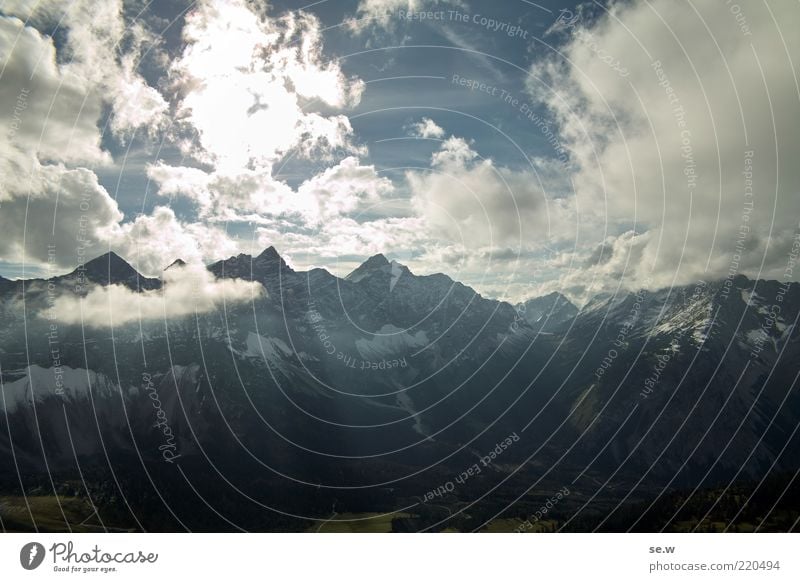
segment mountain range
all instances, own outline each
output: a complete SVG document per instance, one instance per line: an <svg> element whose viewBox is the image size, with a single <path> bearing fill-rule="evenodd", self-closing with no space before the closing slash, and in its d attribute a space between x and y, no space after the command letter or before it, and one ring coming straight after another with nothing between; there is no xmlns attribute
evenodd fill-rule
<svg viewBox="0 0 800 582"><path fill-rule="evenodd" d="M613 523L630 527L641 519L618 521L634 506L643 517L665 496L682 490L686 501L714 488L739 486L799 470L797 439L800 284L735 277L728 280L595 297L580 309L558 292L514 305L485 297L444 274L420 276L378 254L341 279L322 269L294 271L272 246L257 256L239 254L206 267L217 280L236 279L260 283L265 293L239 303L218 302L215 309L184 316L146 319L111 327L62 323L52 303L57 296L87 296L91 290L119 284L134 293L158 294L170 281L142 276L120 256L109 252L71 273L45 280L0 280L0 424L1 494L69 496L91 502L100 524L147 530L305 530L336 515L394 515L395 530L499 529L528 518L551 493L567 486L572 492L554 514L560 527L582 531ZM646 521L659 529L679 522L677 515ZM474 464L481 471L454 484ZM185 268L179 259L166 270ZM425 494L438 490L434 504ZM710 498L709 512L720 504Z"/></svg>

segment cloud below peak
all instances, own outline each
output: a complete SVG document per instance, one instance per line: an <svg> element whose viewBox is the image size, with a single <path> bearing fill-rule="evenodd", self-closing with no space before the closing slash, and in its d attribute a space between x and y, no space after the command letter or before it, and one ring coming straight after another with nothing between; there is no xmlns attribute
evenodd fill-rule
<svg viewBox="0 0 800 582"><path fill-rule="evenodd" d="M166 320L208 313L230 304L236 304L254 300L266 293L260 283L236 279L216 279L202 264L189 263L185 265L175 265L163 272L163 285L160 290L136 292L120 285L111 285L103 287L95 287L83 298L73 295L62 295L55 299L50 309L50 315L57 314L58 320L68 324L79 324L91 327L105 327L120 326L139 321L149 321Z"/></svg>

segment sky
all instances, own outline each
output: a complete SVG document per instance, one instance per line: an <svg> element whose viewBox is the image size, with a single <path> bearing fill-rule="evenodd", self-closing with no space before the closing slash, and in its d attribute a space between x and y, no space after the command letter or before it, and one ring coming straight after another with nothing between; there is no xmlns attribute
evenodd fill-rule
<svg viewBox="0 0 800 582"><path fill-rule="evenodd" d="M684 285L742 274L755 278L798 280L793 266L800 234L800 93L796 65L800 60L800 32L793 3L661 0L592 2L449 0L333 0L313 2L87 0L0 1L0 276L26 278L69 272L84 261L113 249L147 276L159 276L177 257L195 266L274 245L294 269L321 266L342 277L371 255L382 253L421 274L444 272L487 296L516 301L558 290L580 304L596 293Z"/></svg>

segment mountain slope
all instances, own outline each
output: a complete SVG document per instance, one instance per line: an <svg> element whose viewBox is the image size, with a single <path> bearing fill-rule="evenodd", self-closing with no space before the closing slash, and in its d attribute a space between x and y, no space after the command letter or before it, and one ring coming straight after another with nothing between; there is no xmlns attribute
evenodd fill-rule
<svg viewBox="0 0 800 582"><path fill-rule="evenodd" d="M667 488L719 485L727 479L756 479L770 471L792 471L800 465L793 439L800 405L794 386L799 350L797 328L800 285L745 279L595 298L580 310L556 293L515 306L486 298L443 274L421 276L378 254L341 279L322 269L296 271L271 247L257 256L237 255L208 266L216 277L258 281L267 292L249 302L222 305L209 313L102 328L63 325L46 317L51 282L58 293L75 293L76 274L0 287L0 374L4 398L0 422L0 458L29 475L73 474L79 469L99 472L98 488L109 479L108 470L122 471L152 520L160 500L149 479L156 480L184 519L219 524L216 515L193 516L192 492L175 481L175 464L210 497L226 497L234 486L264 504L300 514L328 516L334 499L355 511L390 510L415 499L464 470L512 433L522 437L475 484L511 479L496 494L509 502L537 478L556 489L567 481L591 496L597 484L612 480L602 499L631 490L642 496ZM85 294L96 285L119 284L138 291L160 289L162 281L144 278L115 254L87 262ZM466 490L441 503L450 511L469 498ZM250 517L245 498L229 501L231 510Z"/></svg>

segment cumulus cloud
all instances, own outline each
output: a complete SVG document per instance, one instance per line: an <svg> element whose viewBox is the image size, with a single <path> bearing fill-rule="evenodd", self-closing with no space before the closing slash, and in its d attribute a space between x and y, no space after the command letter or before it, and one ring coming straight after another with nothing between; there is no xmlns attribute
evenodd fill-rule
<svg viewBox="0 0 800 582"><path fill-rule="evenodd" d="M405 263L411 265L421 265L413 260L419 249L435 247L437 240L428 233L424 219L414 216L376 218L365 221L359 221L349 217L339 217L326 221L320 229L312 232L290 231L277 224L261 226L256 230L259 248L274 245L297 266L302 268L320 266L343 276L353 270L364 258L381 252L403 258ZM423 270L429 271L426 264Z"/></svg>
<svg viewBox="0 0 800 582"><path fill-rule="evenodd" d="M13 17L0 17L0 50L3 66L0 100L5 106L0 110L0 171L0 257L19 263L46 264L57 267L72 267L79 261L79 254L96 241L105 239L108 232L122 217L116 203L99 183L94 171L74 165L107 163L111 159L102 149L97 123L102 111L102 102L91 90L85 79L57 63L55 47L52 40Z"/></svg>
<svg viewBox="0 0 800 582"><path fill-rule="evenodd" d="M209 221L259 221L260 216L307 215L312 212L308 201L301 200L286 184L274 179L270 169L239 169L208 171L182 166L172 166L159 162L148 167L148 177L157 184L159 195L172 197L179 196L190 200L195 204L200 218Z"/></svg>
<svg viewBox="0 0 800 582"><path fill-rule="evenodd" d="M0 161L5 176L11 183L10 189L0 195L0 230L4 234L0 239L0 256L19 262L47 263L53 266L71 267L75 265L88 248L107 240L114 228L123 216L116 203L99 183L95 174L84 168L70 169L61 164L41 165L34 156L18 156Z"/></svg>
<svg viewBox="0 0 800 582"><path fill-rule="evenodd" d="M445 136L445 130L434 122L431 118L424 118L420 121L411 125L410 130L410 135L417 137L431 139L439 139Z"/></svg>
<svg viewBox="0 0 800 582"><path fill-rule="evenodd" d="M298 189L298 196L314 201L316 209L315 221L319 221L369 210L370 206L377 205L395 189L390 179L379 176L374 166L361 165L355 157L348 157L338 164L304 182Z"/></svg>
<svg viewBox="0 0 800 582"><path fill-rule="evenodd" d="M89 166L109 164L111 156L101 148L101 134L98 125L105 103L111 103L113 111L123 111L116 106L122 103L131 113L114 113L112 124L122 130L153 120L141 98L147 94L129 59L121 65L113 57L112 37L121 33L120 5L106 3L89 14L86 3L77 2L70 4L41 2L34 11L28 6L3 5L6 13L19 13L35 22L60 19L67 30L67 49L72 59L58 58L53 40L14 17L0 17L0 50L3 66L0 101L8 105L0 110L0 122L5 129L0 136L0 226L4 233L0 245L0 256L7 260L60 267L74 267L94 245L101 249L112 242L124 216ZM117 101L117 89L126 92Z"/></svg>
<svg viewBox="0 0 800 582"><path fill-rule="evenodd" d="M194 168L169 166L161 163L149 167L148 176L158 184L161 196L182 196L196 203L201 219L214 222L245 222L264 223L280 217L295 220L299 226L315 226L325 219L363 211L393 191L393 185L387 178L379 176L374 166L361 164L357 158L351 156L303 182L295 191L286 184L273 178L270 171L265 169L229 171L220 170L209 172Z"/></svg>
<svg viewBox="0 0 800 582"><path fill-rule="evenodd" d="M269 224L279 218L299 228L318 226L324 219L359 211L393 189L389 181L378 176L374 167L360 164L358 157L366 151L352 141L353 131L347 116L329 111L358 104L364 87L363 81L345 76L337 62L323 58L320 23L312 14L292 12L276 18L255 10L243 1L206 0L198 3L187 16L183 34L186 45L170 69L180 102L177 109L180 121L198 136L184 150L208 169L155 163L147 168L148 177L158 185L158 195L188 199L194 204L199 219L207 223L238 222ZM342 160L294 188L273 177L273 166L289 154L323 163L334 160L334 154Z"/></svg>
<svg viewBox="0 0 800 582"><path fill-rule="evenodd" d="M172 66L172 72L182 94L178 115L198 133L200 147L189 152L220 170L230 171L256 167L267 169L292 150L301 155L324 157L332 151L359 150L350 143L352 129L346 116L323 114L309 106L314 102L337 108L358 104L364 85L360 80L347 78L335 61L325 62L322 56L320 25L314 16L304 13L290 13L280 18L271 18L254 12L244 0L203 0L187 16L183 34L186 45L181 56Z"/></svg>
<svg viewBox="0 0 800 582"><path fill-rule="evenodd" d="M107 230L123 217L118 208L90 169L69 167L81 163L103 164L110 160L100 147L100 134L96 126L103 104L89 92L84 79L58 66L53 41L14 17L0 17L0 53L4 69L0 89L0 101L5 105L0 112L0 204L0 256L14 262L40 264L47 261L56 266L74 266L77 261L78 246L104 237Z"/></svg>
<svg viewBox="0 0 800 582"><path fill-rule="evenodd" d="M611 260L588 267L590 273L614 286L622 273L620 260L635 253L626 270L624 287L659 286L727 276L732 271L760 277L782 278L792 235L797 232L800 209L800 167L795 162L800 152L800 136L795 129L800 113L800 103L792 65L800 60L800 30L788 25L796 10L788 4L741 6L747 30L730 10L711 0L693 2L693 11L669 1L659 0L645 4L614 2L597 18L584 20L582 15L562 14L562 24L550 33L563 36L562 58L554 55L533 64L528 83L528 92L546 104L559 122L561 141L570 151L577 202L584 216L604 216L609 223ZM567 273L561 282L568 287L574 275Z"/></svg>
<svg viewBox="0 0 800 582"><path fill-rule="evenodd" d="M596 294L645 288L661 287L646 273L639 279L637 271L655 234L652 230L641 234L631 230L618 235L609 236L593 247L589 245L549 252L531 259L526 258L520 265L519 272L510 278L509 294L516 300L540 296L556 291L565 295L578 306L583 305Z"/></svg>
<svg viewBox="0 0 800 582"><path fill-rule="evenodd" d="M366 256L382 252L399 252L411 248L419 248L420 244L427 240L425 233L420 230L421 220L415 217L396 217L373 220L366 222L359 222L349 218L341 218L331 222L324 231L324 237L329 243L327 250L318 245L321 256L355 255Z"/></svg>
<svg viewBox="0 0 800 582"><path fill-rule="evenodd" d="M131 222L115 227L108 236L107 245L116 249L142 273L149 276L157 276L166 265L179 258L188 263L210 262L239 252L239 245L223 229L200 222L188 222L179 220L172 209L158 205L150 215L140 215Z"/></svg>
<svg viewBox="0 0 800 582"><path fill-rule="evenodd" d="M55 47L52 40L15 18L0 16L0 56L3 68L0 86L0 101L4 106L0 111L0 123L4 129L0 136L0 160L9 165L8 157L28 157L33 154L42 160L71 163L105 163L111 160L100 146L101 137L97 125L102 109L102 103L98 95L92 93L85 79L57 64ZM6 166L3 176L8 188L13 182L8 173L10 169Z"/></svg>
<svg viewBox="0 0 800 582"><path fill-rule="evenodd" d="M217 279L201 264L194 263L183 266L175 265L163 273L164 284L160 290L140 292L132 291L126 287L118 285L94 288L83 298L72 295L62 295L56 298L51 308L51 313L57 313L59 321L69 324L81 324L92 327L118 326L145 320L163 320L210 312L227 304L251 301L262 295L265 291L259 283L237 279Z"/></svg>
<svg viewBox="0 0 800 582"><path fill-rule="evenodd" d="M406 176L417 212L425 219L430 229L448 241L472 249L502 246L522 247L545 244L556 237L569 236L570 204L562 199L548 199L534 169L518 171L496 165L490 158L481 158L468 141L459 137L449 137L432 156L431 172L409 171Z"/></svg>
<svg viewBox="0 0 800 582"><path fill-rule="evenodd" d="M125 135L140 126L152 131L164 123L168 105L157 89L148 85L138 70L141 55L158 43L158 39L139 22L127 23L123 16L123 0L110 0L99 3L88 0L65 2L58 0L42 0L35 2L22 2L13 0L3 4L2 9L5 14L19 17L39 25L57 23L59 29L66 30L66 44L60 69L80 80L86 92L92 93L92 100L110 104L112 113L110 127L116 134Z"/></svg>
<svg viewBox="0 0 800 582"><path fill-rule="evenodd" d="M89 80L97 91L102 93L112 106L111 129L120 134L128 133L137 128L144 127L151 131L164 123L168 105L158 90L150 86L138 72L139 61L143 52L156 42L156 37L150 33L138 22L128 25L123 18L123 0L111 0L99 3L88 0L69 2L63 22L68 28L68 47L72 58L68 66L81 76ZM128 45L123 53L121 47L126 40Z"/></svg>
<svg viewBox="0 0 800 582"><path fill-rule="evenodd" d="M0 17L0 47L4 69L0 93L3 103L19 102L19 107L2 109L0 118L10 130L0 136L1 203L0 224L6 234L0 244L2 258L71 268L94 249L116 249L146 275L154 275L178 256L191 263L214 260L240 250L240 244L217 225L230 222L270 225L276 220L302 231L333 228L330 238L355 232L358 222L352 219L394 192L391 182L359 159L367 150L353 142L353 131L347 116L330 112L356 105L361 98L364 82L344 75L337 61L323 58L320 22L313 15L293 12L275 18L244 0L207 0L197 3L187 15L183 35L185 43L169 70L171 95L178 128L167 136L188 145L183 149L200 164L169 165L159 160L147 166L147 175L158 187L158 195L191 200L193 209L180 215L166 206L157 206L150 214L137 216L128 222L90 167L111 162L111 156L102 148L99 124L108 112L109 127L120 136L137 128L160 129L171 106L138 72L140 57L159 42L143 25L124 16L122 1L113 0L100 6L81 0L69 4L48 0L37 3L7 2L2 9L44 30L58 23L63 32L57 53L53 40L14 17ZM293 188L273 177L273 165L289 153L332 165ZM377 224L360 234L379 241Z"/></svg>
<svg viewBox="0 0 800 582"><path fill-rule="evenodd" d="M184 140L184 150L204 168L153 162L146 170L161 196L191 200L193 211L180 217L166 205L127 221L90 167L111 162L111 156L102 149L99 122L107 110L111 129L122 136L143 125L150 130L160 128L171 106L138 74L139 58L159 42L144 26L123 16L122 2L115 0L96 6L82 0L66 3L46 0L38 3L6 2L2 10L44 30L58 23L64 33L58 56L53 40L15 17L0 17L0 50L5 66L0 96L5 104L19 101L19 108L4 108L0 116L10 130L0 137L1 159L0 224L7 234L0 243L0 256L7 260L73 267L93 248L118 250L146 275L156 274L177 256L191 262L209 261L240 250L240 244L217 225L230 222L270 225L276 220L305 232L345 223L350 231L357 222L342 219L364 212L393 192L392 182L358 159L367 151L353 142L353 130L346 116L330 112L358 104L365 84L344 74L336 61L323 58L320 22L313 16L295 11L276 18L242 0L207 0L197 3L187 15L181 52L170 67L170 95L176 99L177 127L168 137ZM273 177L273 165L289 153L333 165L294 188Z"/></svg>

